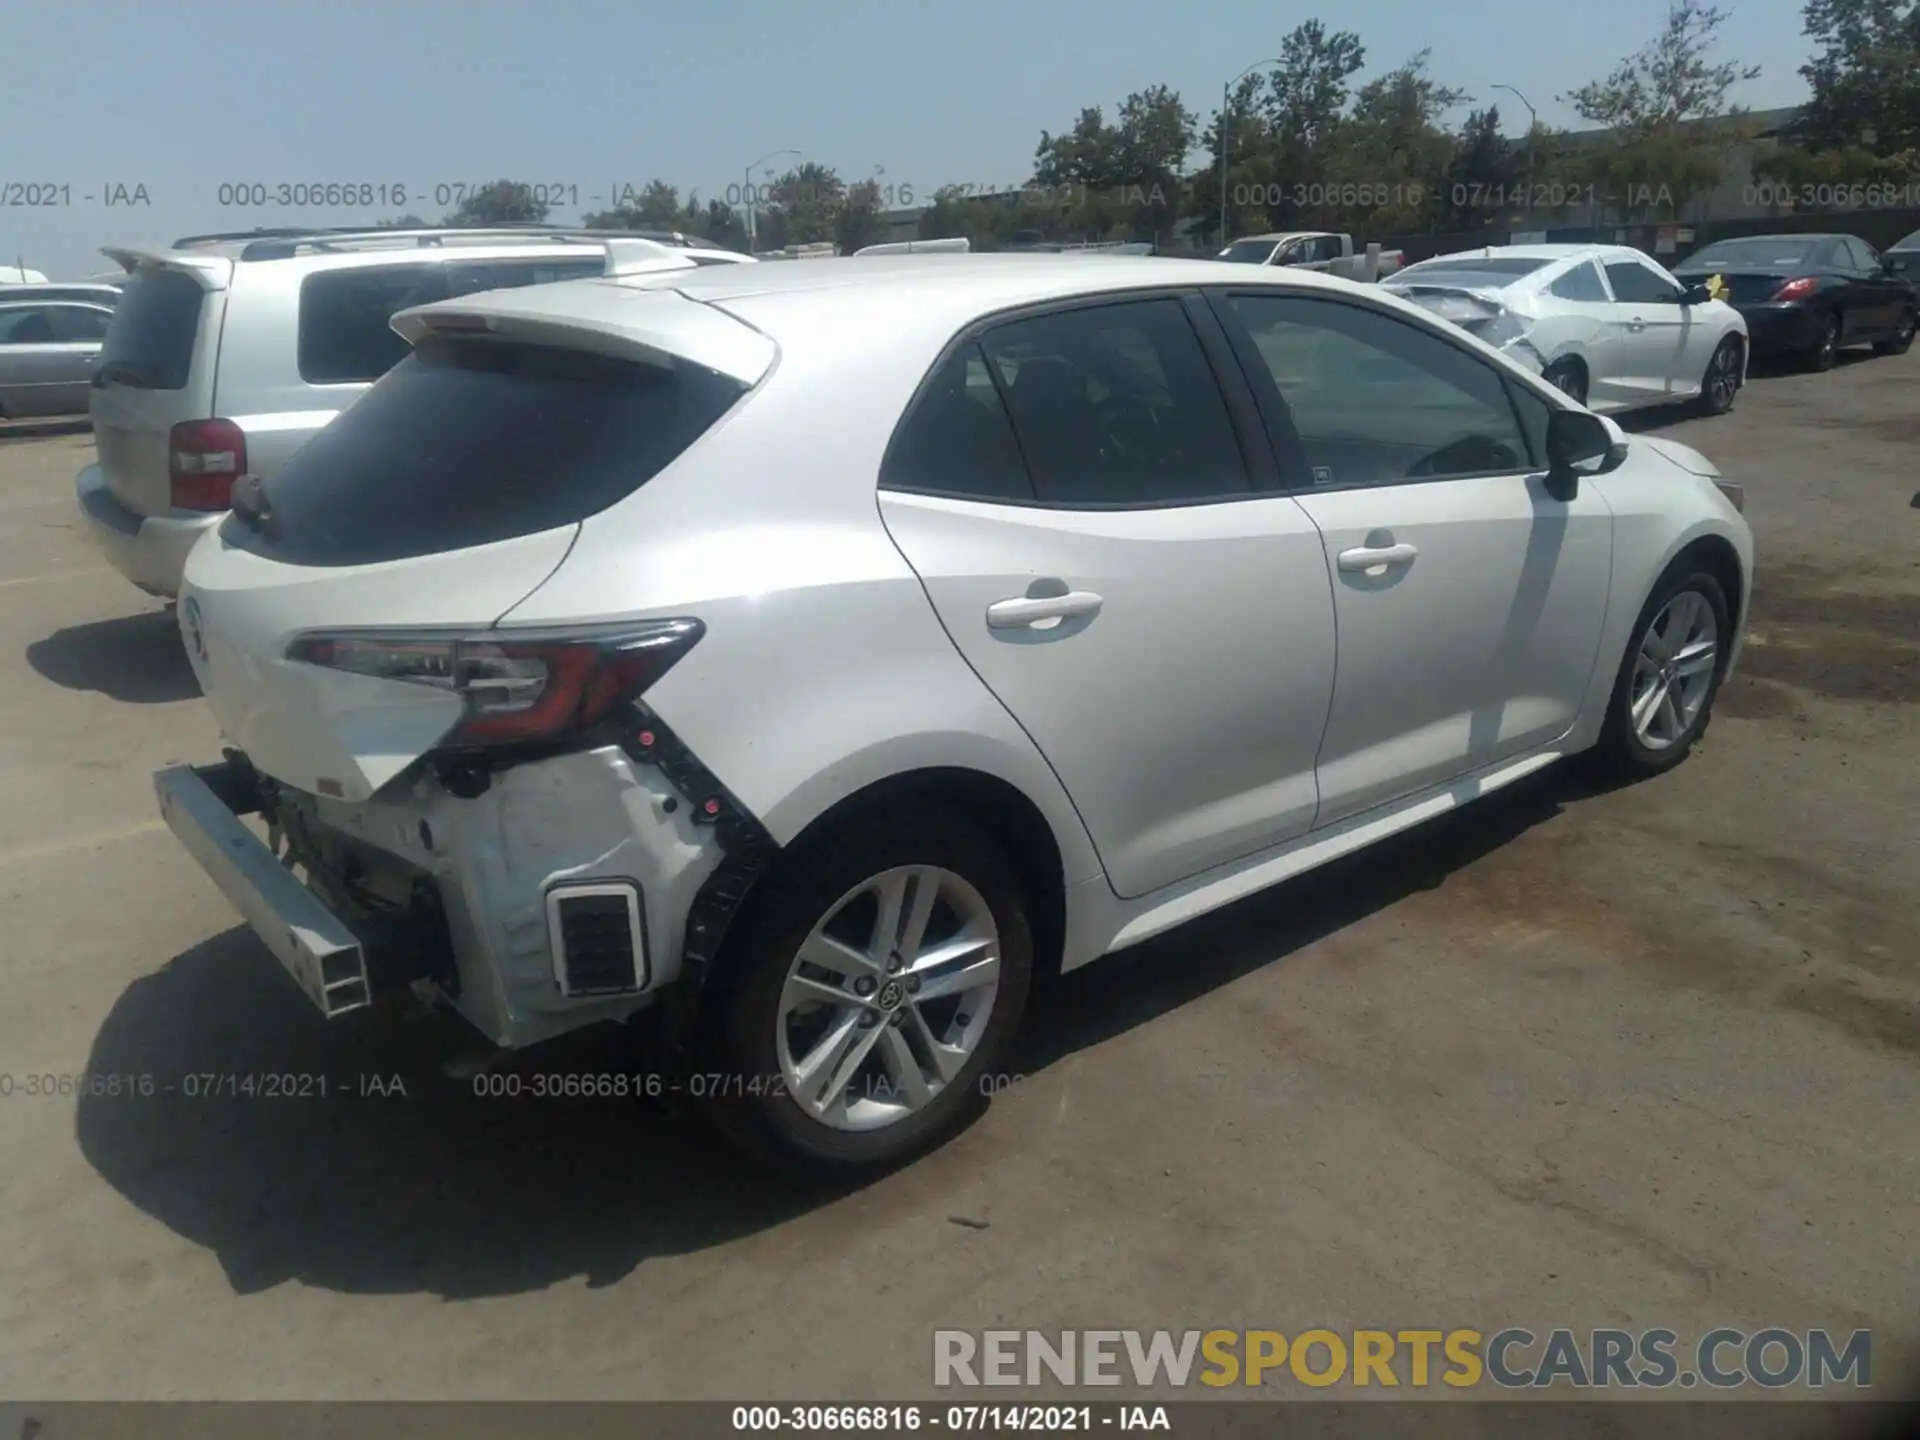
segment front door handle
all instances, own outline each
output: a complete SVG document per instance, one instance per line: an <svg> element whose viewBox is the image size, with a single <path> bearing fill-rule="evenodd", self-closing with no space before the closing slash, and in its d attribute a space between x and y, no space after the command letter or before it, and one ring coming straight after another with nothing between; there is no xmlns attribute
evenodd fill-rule
<svg viewBox="0 0 1920 1440"><path fill-rule="evenodd" d="M1627 329L1631 332L1637 333L1643 331L1646 327L1646 323L1642 318L1635 316L1630 319L1627 323Z"/></svg>
<svg viewBox="0 0 1920 1440"><path fill-rule="evenodd" d="M1340 552L1337 558L1338 568L1344 572L1367 572L1378 568L1409 564L1417 555L1417 547L1406 542L1377 547L1361 547Z"/></svg>
<svg viewBox="0 0 1920 1440"><path fill-rule="evenodd" d="M1104 603L1101 595L1083 591L1070 591L1061 595L1004 599L988 606L986 616L989 627L997 629L1010 629L1033 626L1046 622L1092 615L1098 612Z"/></svg>

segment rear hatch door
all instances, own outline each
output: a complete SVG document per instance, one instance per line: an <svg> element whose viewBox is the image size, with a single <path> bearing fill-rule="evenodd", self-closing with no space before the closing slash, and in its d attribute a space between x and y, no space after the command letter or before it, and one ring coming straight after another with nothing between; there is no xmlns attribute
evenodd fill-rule
<svg viewBox="0 0 1920 1440"><path fill-rule="evenodd" d="M624 498L680 458L773 364L773 343L723 312L668 291L604 293L608 282L589 281L476 296L401 313L394 325L417 349L270 477L235 492L235 511L189 559L180 606L183 637L207 699L224 732L261 770L299 789L363 800L436 745L461 718L464 703L450 690L288 660L296 636L377 630L389 639L485 632L544 582L565 559L583 520Z"/></svg>
<svg viewBox="0 0 1920 1440"><path fill-rule="evenodd" d="M233 263L222 257L155 255L123 250L108 250L129 272L95 367L89 407L101 471L108 490L127 510L144 517L170 509L169 436L175 423L212 417L219 342Z"/></svg>

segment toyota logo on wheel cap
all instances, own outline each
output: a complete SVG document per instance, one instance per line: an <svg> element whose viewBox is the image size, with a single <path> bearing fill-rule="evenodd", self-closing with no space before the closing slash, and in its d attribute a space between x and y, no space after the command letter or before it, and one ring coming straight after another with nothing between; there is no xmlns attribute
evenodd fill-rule
<svg viewBox="0 0 1920 1440"><path fill-rule="evenodd" d="M883 1010L891 1010L899 1006L904 996L904 989L898 981L888 981L877 995L877 1003Z"/></svg>

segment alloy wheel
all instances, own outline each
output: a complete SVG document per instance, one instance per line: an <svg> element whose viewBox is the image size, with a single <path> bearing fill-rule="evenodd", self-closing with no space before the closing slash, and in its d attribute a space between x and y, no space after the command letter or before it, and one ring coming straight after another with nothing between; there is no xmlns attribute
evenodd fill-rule
<svg viewBox="0 0 1920 1440"><path fill-rule="evenodd" d="M1697 590L1685 589L1675 594L1649 624L1636 655L1630 699L1630 713L1635 735L1650 750L1663 750L1684 741L1691 733L1707 701L1717 669L1717 625L1712 606Z"/></svg>
<svg viewBox="0 0 1920 1440"><path fill-rule="evenodd" d="M808 1116L836 1130L871 1131L891 1125L923 1109L959 1076L985 1035L999 985L1001 940L990 908L981 893L960 874L935 866L907 866L877 874L838 899L809 933L790 965L777 1012L776 1051L788 1094Z"/></svg>
<svg viewBox="0 0 1920 1440"><path fill-rule="evenodd" d="M1738 387L1739 350L1734 344L1725 343L1716 353L1711 364L1708 379L1708 391L1711 404L1715 410L1725 410L1731 406Z"/></svg>

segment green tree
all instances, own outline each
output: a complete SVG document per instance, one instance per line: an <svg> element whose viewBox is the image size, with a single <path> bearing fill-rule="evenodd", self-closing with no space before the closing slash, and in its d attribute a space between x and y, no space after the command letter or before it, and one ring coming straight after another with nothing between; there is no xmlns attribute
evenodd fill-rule
<svg viewBox="0 0 1920 1440"><path fill-rule="evenodd" d="M1498 106L1471 112L1459 132L1445 172L1441 208L1450 230L1471 231L1483 228L1505 209L1508 196L1525 180L1526 158L1501 132ZM1529 142L1540 138L1530 134Z"/></svg>
<svg viewBox="0 0 1920 1440"><path fill-rule="evenodd" d="M410 212L398 217L391 217L377 222L374 229L420 229L429 228L427 221Z"/></svg>
<svg viewBox="0 0 1920 1440"><path fill-rule="evenodd" d="M867 245L879 243L886 238L887 228L882 216L884 198L877 180L869 179L854 184L846 190L835 224L834 239L843 255L848 255Z"/></svg>
<svg viewBox="0 0 1920 1440"><path fill-rule="evenodd" d="M663 180L650 180L639 192L622 191L614 208L585 216L583 223L589 228L641 230L676 230L685 228L682 223L682 209L677 188Z"/></svg>
<svg viewBox="0 0 1920 1440"><path fill-rule="evenodd" d="M1688 199L1725 179L1727 152L1752 137L1736 120L1741 112L1728 101L1734 86L1759 77L1760 67L1711 59L1728 12L1699 0L1674 0L1661 33L1648 45L1623 59L1608 76L1559 97L1585 119L1614 133L1614 143L1590 147L1584 157L1585 179L1612 197L1627 215L1676 214Z"/></svg>
<svg viewBox="0 0 1920 1440"><path fill-rule="evenodd" d="M758 208L755 219L759 249L833 241L846 193L845 184L832 168L808 161L778 178L772 185L771 202Z"/></svg>
<svg viewBox="0 0 1920 1440"><path fill-rule="evenodd" d="M1283 227L1300 222L1307 210L1300 197L1310 198L1327 182L1325 143L1340 124L1351 98L1351 81L1365 66L1366 50L1358 36L1350 31L1330 31L1316 18L1298 26L1283 39L1277 64L1265 77L1258 149L1236 143L1228 179L1230 203L1244 193L1252 203L1245 207L1229 204L1229 228Z"/></svg>
<svg viewBox="0 0 1920 1440"><path fill-rule="evenodd" d="M1801 71L1812 93L1790 130L1787 145L1756 163L1756 174L1795 185L1876 182L1900 184L1920 177L1920 4L1912 0L1809 0L1803 11L1803 31L1818 49Z"/></svg>
<svg viewBox="0 0 1920 1440"><path fill-rule="evenodd" d="M1059 135L1044 132L1035 153L1032 193L1020 202L1020 227L1057 239L1096 240L1141 238L1164 244L1183 210L1186 163L1195 143L1196 118L1171 88L1158 86L1129 94L1117 108L1115 122L1109 123L1101 106L1083 109L1070 130Z"/></svg>
<svg viewBox="0 0 1920 1440"><path fill-rule="evenodd" d="M472 227L520 223L542 223L548 219L550 207L536 199L533 188L526 183L503 179L482 187L462 197L455 209L442 219L445 226Z"/></svg>
<svg viewBox="0 0 1920 1440"><path fill-rule="evenodd" d="M1364 84L1354 95L1348 112L1329 128L1319 147L1322 153L1322 204L1310 208L1317 225L1364 234L1387 234L1425 228L1436 210L1426 202L1443 184L1457 141L1441 124L1443 114L1468 98L1463 91L1441 84L1428 73L1430 51L1423 49L1399 66Z"/></svg>

